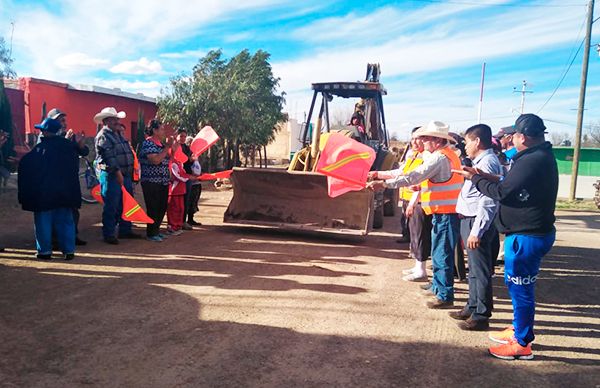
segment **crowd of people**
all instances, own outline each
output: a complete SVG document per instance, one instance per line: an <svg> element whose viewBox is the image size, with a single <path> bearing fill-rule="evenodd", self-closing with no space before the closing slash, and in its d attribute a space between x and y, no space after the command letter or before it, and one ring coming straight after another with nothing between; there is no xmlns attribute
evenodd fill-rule
<svg viewBox="0 0 600 388"><path fill-rule="evenodd" d="M492 279L500 245L499 233L504 235L504 277L513 305L513 324L502 331L489 333L489 338L500 344L489 348L490 355L504 359L532 359L531 343L534 339L535 287L541 260L551 248L555 240L554 211L558 188L558 171L551 144L545 140L545 126L541 118L533 114L522 114L512 126L503 128L493 137L491 127L479 123L467 129L463 138L449 132L449 126L436 120L413 130L410 152L400 169L370 172L368 185L371 189L400 188L406 222L402 233L410 235L410 255L415 261L414 267L406 270L404 281L427 281L426 259L431 257L433 273L431 281L421 286L423 292L431 298L425 304L431 309L449 309L454 307L455 251L465 249L468 256L468 301L460 309L449 311L449 316L457 320L460 329L471 331L488 330L493 310L493 294Z"/></svg>
<svg viewBox="0 0 600 388"><path fill-rule="evenodd" d="M102 236L105 243L115 245L122 239L143 239L142 235L133 231L131 222L123 219L123 189L133 196L135 183L141 185L149 217L154 221L146 227L146 240L159 243L169 236L175 236L201 223L194 221L194 215L197 211L201 190L199 179L201 167L197 157L192 154L188 144L193 138L188 137L185 129L179 129L176 136L168 136L164 125L157 119L150 120L145 130L147 136L137 154L124 135L124 127L119 120L125 118L125 113L108 106L94 116L93 120L100 128L94 139L95 162L103 204L102 213ZM79 156L86 157L90 151L86 145L84 132L77 134L71 129L67 130L67 114L56 108L49 112L43 122L35 126L40 132L38 143L19 163L18 186L18 197L23 209L34 213L34 222L37 258L43 260L51 260L53 251L60 250L65 260L74 260L76 245L86 245L78 236L79 210L81 206L81 189L79 179ZM168 226L163 234L159 230L166 213L168 220ZM173 157L180 147L183 153L185 162ZM52 166L65 166L59 169Z"/></svg>
<svg viewBox="0 0 600 388"><path fill-rule="evenodd" d="M410 257L415 260L413 266L405 270L403 280L411 282L422 282L421 291L429 297L425 305L432 310L454 308L455 254L467 250L469 299L460 309L450 311L449 316L457 320L459 329L471 331L488 330L494 307L492 279L500 247L500 234L504 235L505 279L514 309L513 325L500 332L491 332L489 338L501 344L488 350L499 359L532 358L531 343L534 338L535 286L542 257L551 249L555 238L554 209L558 187L557 166L549 142L545 141L545 126L542 119L532 113L519 116L513 126L503 128L496 134L484 123L467 128L463 137L450 133L447 125L437 120L413 129L410 147L399 170L369 172L369 189L399 188L402 202L402 241L410 241ZM103 203L102 218L102 236L105 243L114 245L125 239L143 239L142 235L133 231L131 222L123 219L123 189L133 196L134 184L140 183L148 215L153 222L147 224L145 239L151 242L158 242L201 224L194 220L201 192L201 165L189 147L192 139L183 127L170 136L165 126L157 119L150 120L145 129L146 137L136 153L124 134L124 127L119 120L125 118L125 113L108 106L92 118L100 128L94 138L95 160ZM79 182L79 157L90 154L83 135L67 129L67 114L56 108L50 111L44 121L36 126L41 132L38 144L21 159L19 166L19 200L24 210L33 212L38 259L50 260L53 250L60 250L65 260L74 260L76 245L86 244L78 236L79 209L81 205L81 190ZM431 257L433 276L429 282L426 264ZM168 228L160 230L165 214Z"/></svg>

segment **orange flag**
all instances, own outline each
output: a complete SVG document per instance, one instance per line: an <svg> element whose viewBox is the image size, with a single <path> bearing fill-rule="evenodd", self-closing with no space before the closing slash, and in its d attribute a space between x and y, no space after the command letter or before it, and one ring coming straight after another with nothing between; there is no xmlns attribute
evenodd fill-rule
<svg viewBox="0 0 600 388"><path fill-rule="evenodd" d="M101 193L101 185L99 184L95 186L90 190L90 193L94 199L98 202L102 204L104 203L103 200Z"/></svg>
<svg viewBox="0 0 600 388"><path fill-rule="evenodd" d="M208 126L204 126L198 133L194 138L192 142L190 147L193 153L196 157L203 153L219 139L219 137L212 127Z"/></svg>
<svg viewBox="0 0 600 388"><path fill-rule="evenodd" d="M181 146L179 146L174 153L174 159L182 163L184 163L188 161L188 157L183 151Z"/></svg>
<svg viewBox="0 0 600 388"><path fill-rule="evenodd" d="M376 155L375 151L370 147L341 134L336 133L332 133L329 137L325 146L321 153L317 166L317 171L328 177L328 195L333 198L350 191L357 191L366 187L367 175L375 159Z"/></svg>
<svg viewBox="0 0 600 388"><path fill-rule="evenodd" d="M201 175L200 174L199 180L205 181L212 180L220 179L229 178L233 170L226 170L221 172L213 173L205 173Z"/></svg>
<svg viewBox="0 0 600 388"><path fill-rule="evenodd" d="M153 224L154 222L144 211L134 198L128 193L124 186L122 186L123 205L122 218L124 220L134 222L139 222L149 224Z"/></svg>

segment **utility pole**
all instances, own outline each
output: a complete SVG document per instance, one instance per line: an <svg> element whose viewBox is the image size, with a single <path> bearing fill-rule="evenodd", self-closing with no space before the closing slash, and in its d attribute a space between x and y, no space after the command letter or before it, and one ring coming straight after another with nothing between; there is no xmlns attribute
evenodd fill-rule
<svg viewBox="0 0 600 388"><path fill-rule="evenodd" d="M572 201L576 199L576 187L577 183L580 154L583 119L588 70L592 28L593 20L594 0L590 0L588 4L588 8L586 24L586 33L583 57L581 81L577 119L577 123L575 136L574 151L572 166L572 171L569 198Z"/></svg>
<svg viewBox="0 0 600 388"><path fill-rule="evenodd" d="M486 63L484 62L482 66L481 80L480 87L480 96L478 110L478 115L477 119L478 123L481 123L482 106L483 102L484 87L485 75Z"/></svg>
<svg viewBox="0 0 600 388"><path fill-rule="evenodd" d="M525 96L527 93L533 93L533 91L527 90L527 82L528 81L524 80L522 82L522 86L521 91L517 91L515 86L513 89L513 93L521 93L520 113L521 114L525 113L524 112Z"/></svg>
<svg viewBox="0 0 600 388"><path fill-rule="evenodd" d="M10 45L9 58L10 59L12 59L13 41L13 39L15 23L14 21L11 21L12 30L11 31Z"/></svg>

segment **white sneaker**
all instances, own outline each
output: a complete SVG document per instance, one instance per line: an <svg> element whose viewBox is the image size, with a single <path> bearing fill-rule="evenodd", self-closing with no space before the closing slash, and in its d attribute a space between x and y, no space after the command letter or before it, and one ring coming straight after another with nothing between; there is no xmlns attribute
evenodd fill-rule
<svg viewBox="0 0 600 388"><path fill-rule="evenodd" d="M408 275L403 277L402 279L405 281L414 282L425 282L428 280L427 275L428 274L422 274L412 273Z"/></svg>
<svg viewBox="0 0 600 388"><path fill-rule="evenodd" d="M173 236L178 236L182 234L184 232L181 230L170 230L166 232L168 233L166 234Z"/></svg>
<svg viewBox="0 0 600 388"><path fill-rule="evenodd" d="M186 223L183 223L182 228L184 230L193 230L193 228L190 224Z"/></svg>
<svg viewBox="0 0 600 388"><path fill-rule="evenodd" d="M413 268L403 270L402 273L403 274L405 275L409 275L413 273L415 269L414 270L414 266Z"/></svg>

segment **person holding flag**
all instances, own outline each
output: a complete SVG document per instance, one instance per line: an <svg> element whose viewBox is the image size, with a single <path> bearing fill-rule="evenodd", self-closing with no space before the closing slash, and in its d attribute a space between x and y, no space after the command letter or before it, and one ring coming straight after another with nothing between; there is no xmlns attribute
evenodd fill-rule
<svg viewBox="0 0 600 388"><path fill-rule="evenodd" d="M192 226L202 226L201 222L194 221L194 214L199 210L198 207L199 201L202 191L202 187L200 177L202 173L202 170L200 162L197 157L192 162L190 169L190 174L195 177L198 177L198 179L191 180L191 187L188 193L189 198L186 202L186 209L187 223ZM193 137L189 136L186 139L186 146L189 148L193 140Z"/></svg>
<svg viewBox="0 0 600 388"><path fill-rule="evenodd" d="M168 223L167 234L176 236L182 234L186 211L186 197L188 182L191 182L190 176L185 170L183 162L177 158L172 158L169 162L169 167L171 175L171 181L169 187L169 192L167 210L167 217ZM179 142L175 142L173 146L177 148L181 146Z"/></svg>
<svg viewBox="0 0 600 388"><path fill-rule="evenodd" d="M416 186L404 187L401 193L403 201L406 202L405 215L408 219L408 230L410 234L410 256L415 260L414 267L403 271L405 281L418 282L427 280L426 265L426 261L431 253L431 243L432 215L425 214L421 204L420 195L420 188L417 184ZM412 155L408 158L402 168L403 174L407 175L423 164L423 159L424 145L421 137L415 135L415 133L420 127L413 129L411 140L411 145Z"/></svg>
<svg viewBox="0 0 600 388"><path fill-rule="evenodd" d="M369 178L373 180L367 186L374 190L381 190L387 187L392 188L404 187L421 184L421 204L425 214L432 214L432 250L433 278L432 285L428 292L435 297L427 303L427 307L434 309L451 308L454 304L454 280L453 275L454 253L459 237L459 221L456 211L456 204L463 182L463 176L452 172L453 168L460 171L461 165L459 158L449 145L454 139L449 134L449 127L444 123L437 121L432 121L418 130L413 134L423 140L424 148L429 154L425 156L422 164L414 170L405 175L402 170L380 171L373 171L369 173Z"/></svg>
<svg viewBox="0 0 600 388"><path fill-rule="evenodd" d="M94 122L104 125L95 137L96 162L100 170L99 178L103 200L102 227L104 242L115 245L119 243L119 238L126 239L136 239L142 236L132 232L132 223L121 218L123 206L122 195L122 185L131 195L133 191L132 182L134 170L134 156L130 144L121 134L119 120L126 117L125 112L119 112L113 107L107 107L94 116ZM118 239L117 236L117 225L118 226Z"/></svg>
<svg viewBox="0 0 600 388"><path fill-rule="evenodd" d="M155 222L147 225L146 236L147 240L155 242L161 242L167 236L160 234L160 226L167 211L170 179L169 164L171 151L174 146L174 138L166 135L166 131L163 124L156 118L149 121L145 131L147 137L141 145L140 150L139 157L141 168L141 184L148 215Z"/></svg>

